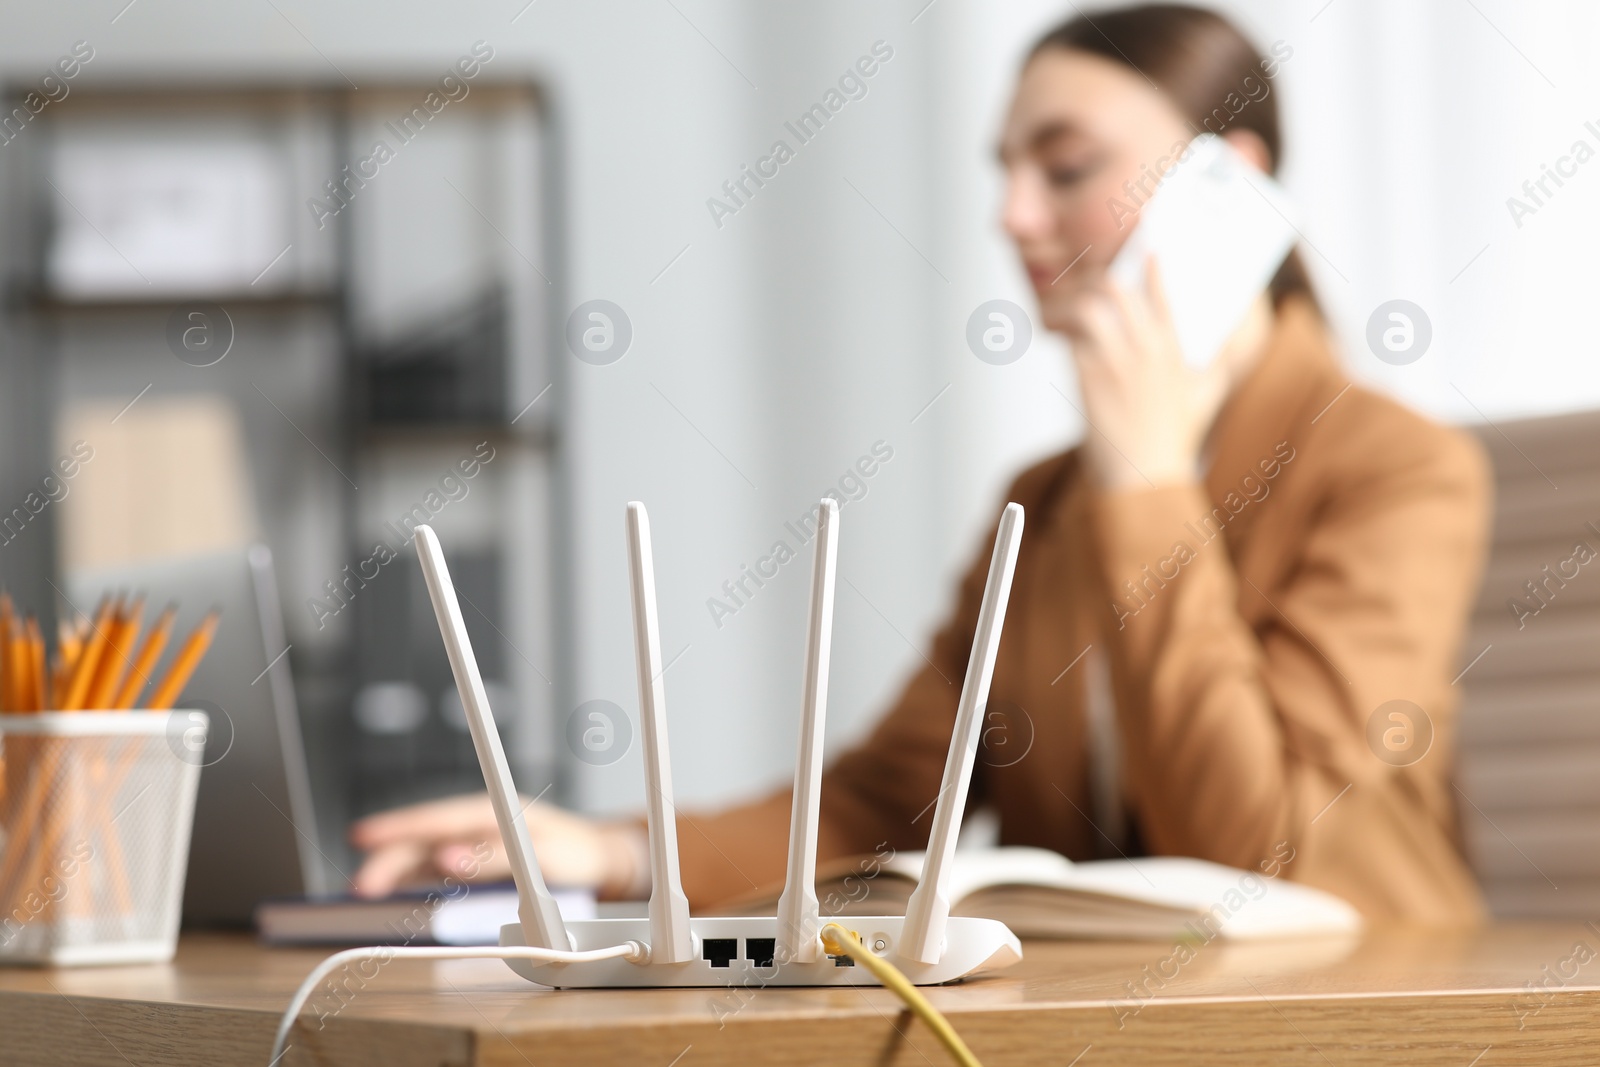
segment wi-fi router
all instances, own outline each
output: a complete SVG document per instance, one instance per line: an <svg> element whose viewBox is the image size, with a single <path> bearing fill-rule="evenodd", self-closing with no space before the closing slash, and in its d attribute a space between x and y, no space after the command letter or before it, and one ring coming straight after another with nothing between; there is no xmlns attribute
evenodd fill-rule
<svg viewBox="0 0 1600 1067"><path fill-rule="evenodd" d="M648 958L559 962L507 959L514 973L542 985L573 988L640 987L718 987L744 983L779 986L845 986L877 984L874 977L847 957L826 954L815 882L819 799L839 520L837 502L825 497L820 506L810 602L799 746L794 784L786 881L775 917L691 916L680 878L651 543L646 508L639 501L627 504L627 531L652 889L646 917L565 921L542 876L438 539L428 525L416 527L415 544L519 895L518 922L502 926L499 945L584 951L635 941L648 945ZM1020 961L1021 942L998 920L950 916L951 870L1023 527L1023 508L1010 502L1000 521L936 806L921 878L904 914L830 918L858 933L869 950L891 961L916 985L941 984Z"/></svg>

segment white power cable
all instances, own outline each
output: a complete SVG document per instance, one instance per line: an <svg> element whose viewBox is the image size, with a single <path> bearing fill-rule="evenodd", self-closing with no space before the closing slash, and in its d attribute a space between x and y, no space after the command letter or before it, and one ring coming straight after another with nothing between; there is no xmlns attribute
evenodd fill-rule
<svg viewBox="0 0 1600 1067"><path fill-rule="evenodd" d="M349 949L331 955L316 967L297 989L278 1027L268 1067L276 1067L286 1051L287 1039L298 1017L318 985L330 974L346 964L360 960L375 959L526 959L550 963L584 963L620 958L636 963L649 962L650 948L642 942L631 940L620 945L585 951L570 951L522 946L473 947L406 947L374 946Z"/></svg>

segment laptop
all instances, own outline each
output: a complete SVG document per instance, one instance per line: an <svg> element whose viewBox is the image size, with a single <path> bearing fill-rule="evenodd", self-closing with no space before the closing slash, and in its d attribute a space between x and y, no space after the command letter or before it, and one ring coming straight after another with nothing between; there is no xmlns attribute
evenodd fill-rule
<svg viewBox="0 0 1600 1067"><path fill-rule="evenodd" d="M145 595L148 612L173 601L179 606L174 635L187 634L212 606L222 609L213 643L175 705L175 711L200 710L211 718L205 751L193 753L201 769L183 904L185 927L249 927L255 905L263 898L324 893L326 872L317 841L309 782L271 554L263 544L205 554L166 558L69 574L67 584L75 609L88 612L106 590L126 590Z"/></svg>

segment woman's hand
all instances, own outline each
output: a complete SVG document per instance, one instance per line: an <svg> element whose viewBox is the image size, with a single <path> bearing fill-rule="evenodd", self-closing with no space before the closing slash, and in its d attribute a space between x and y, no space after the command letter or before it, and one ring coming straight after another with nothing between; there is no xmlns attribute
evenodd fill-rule
<svg viewBox="0 0 1600 1067"><path fill-rule="evenodd" d="M1186 366L1169 314L1156 263L1147 261L1148 291L1130 291L1107 279L1083 289L1072 302L1065 325L1090 426L1084 445L1092 473L1101 485L1111 490L1195 481L1202 441L1237 377L1238 363L1226 351L1201 372Z"/></svg>
<svg viewBox="0 0 1600 1067"><path fill-rule="evenodd" d="M427 802L369 816L356 822L350 829L350 842L368 854L354 880L356 893L365 896L384 896L407 884L436 882L447 875L470 881L507 880L511 873L488 794L478 793ZM640 876L638 829L630 824L602 822L575 815L549 804L519 800L545 880L556 886L594 888L611 897L628 892Z"/></svg>

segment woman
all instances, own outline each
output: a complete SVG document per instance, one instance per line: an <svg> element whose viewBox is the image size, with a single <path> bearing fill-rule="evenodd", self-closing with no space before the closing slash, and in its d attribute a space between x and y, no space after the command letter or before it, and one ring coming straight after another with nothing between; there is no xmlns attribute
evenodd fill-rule
<svg viewBox="0 0 1600 1067"><path fill-rule="evenodd" d="M1280 161L1273 57L1264 58L1223 18L1191 7L1158 5L1072 19L1042 38L1023 67L999 146L1008 181L1003 220L1033 283L1044 325L1068 336L1090 430L1082 444L1023 473L1006 494L1029 514L990 702L1027 754L980 758L971 797L999 813L1001 843L1045 846L1075 859L1142 853L1188 855L1289 878L1343 895L1371 918L1460 923L1480 916L1482 903L1458 848L1450 777L1455 701L1450 679L1481 566L1487 525L1487 467L1470 441L1349 383L1339 370L1299 258L1290 258L1206 371L1183 364L1156 277L1146 293L1118 290L1105 273L1126 232L1132 190L1173 147L1208 128L1265 172ZM921 847L941 774L990 549L983 543L929 659L867 740L832 763L822 789L819 857ZM679 815L685 891L697 910L782 879L789 808L789 790L713 815ZM358 882L380 893L404 878L457 870L495 826L482 798L457 798L361 821L352 839L372 852ZM640 824L595 822L535 803L528 820L548 878L626 897L649 889Z"/></svg>

